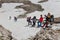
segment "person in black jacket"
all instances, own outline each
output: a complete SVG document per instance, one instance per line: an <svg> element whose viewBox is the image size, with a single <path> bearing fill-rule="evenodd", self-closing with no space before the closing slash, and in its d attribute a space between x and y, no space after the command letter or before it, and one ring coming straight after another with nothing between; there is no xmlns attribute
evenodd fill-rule
<svg viewBox="0 0 60 40"><path fill-rule="evenodd" d="M35 15L32 19L33 23L32 27L35 27L36 23L36 19L37 20Z"/></svg>
<svg viewBox="0 0 60 40"><path fill-rule="evenodd" d="M48 27L48 24L52 23L51 22L51 14L49 12L47 16L45 14L45 23L43 24L43 28L46 27Z"/></svg>
<svg viewBox="0 0 60 40"><path fill-rule="evenodd" d="M49 12L48 15L46 17L46 21L51 22L51 14Z"/></svg>

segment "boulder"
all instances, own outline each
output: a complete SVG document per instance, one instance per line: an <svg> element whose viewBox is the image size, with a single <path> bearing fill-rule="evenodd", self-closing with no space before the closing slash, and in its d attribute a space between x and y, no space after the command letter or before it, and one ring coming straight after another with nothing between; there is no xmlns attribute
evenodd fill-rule
<svg viewBox="0 0 60 40"><path fill-rule="evenodd" d="M47 2L49 0L42 0L37 3L40 3Z"/></svg>
<svg viewBox="0 0 60 40"><path fill-rule="evenodd" d="M60 23L60 17L56 18L54 18L54 22L56 23Z"/></svg>

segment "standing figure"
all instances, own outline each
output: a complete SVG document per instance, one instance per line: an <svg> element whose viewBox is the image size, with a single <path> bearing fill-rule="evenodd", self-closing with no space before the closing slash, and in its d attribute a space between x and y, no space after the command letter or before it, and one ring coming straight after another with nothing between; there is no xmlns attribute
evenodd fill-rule
<svg viewBox="0 0 60 40"><path fill-rule="evenodd" d="M28 26L31 25L32 25L31 18L32 17L27 17Z"/></svg>
<svg viewBox="0 0 60 40"><path fill-rule="evenodd" d="M14 17L15 22L18 20L16 19L18 18Z"/></svg>
<svg viewBox="0 0 60 40"><path fill-rule="evenodd" d="M33 23L32 27L35 27L36 23L36 19L37 20L35 15L32 19Z"/></svg>
<svg viewBox="0 0 60 40"><path fill-rule="evenodd" d="M51 20L51 16L49 12L47 16L45 14L45 19L46 17L45 22L42 27L44 28L48 28L48 24L50 24Z"/></svg>
<svg viewBox="0 0 60 40"><path fill-rule="evenodd" d="M38 27L41 27L42 26L43 18L41 14L38 22Z"/></svg>
<svg viewBox="0 0 60 40"><path fill-rule="evenodd" d="M47 21L50 23L51 21L51 15L52 14L48 13L46 20Z"/></svg>

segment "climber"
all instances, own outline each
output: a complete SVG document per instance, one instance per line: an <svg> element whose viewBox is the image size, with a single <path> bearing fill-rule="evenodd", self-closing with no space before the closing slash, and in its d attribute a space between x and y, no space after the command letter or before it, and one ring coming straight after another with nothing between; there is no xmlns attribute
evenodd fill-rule
<svg viewBox="0 0 60 40"><path fill-rule="evenodd" d="M38 21L38 27L41 27L43 22L43 18L41 14L40 17Z"/></svg>

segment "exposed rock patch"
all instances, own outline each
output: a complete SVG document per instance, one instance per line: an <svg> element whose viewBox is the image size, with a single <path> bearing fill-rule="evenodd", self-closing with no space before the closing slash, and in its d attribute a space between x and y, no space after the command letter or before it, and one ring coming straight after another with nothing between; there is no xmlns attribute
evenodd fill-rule
<svg viewBox="0 0 60 40"><path fill-rule="evenodd" d="M20 15L16 18L26 18L28 16L25 14L21 14L23 15Z"/></svg>
<svg viewBox="0 0 60 40"><path fill-rule="evenodd" d="M1 0L2 3L21 3L26 1L30 1L28 0L8 0L10 1L6 0Z"/></svg>
<svg viewBox="0 0 60 40"><path fill-rule="evenodd" d="M59 37L60 39L60 31L55 30L51 29L45 29L47 30L42 30L35 35L36 36L28 39L30 40L60 40Z"/></svg>
<svg viewBox="0 0 60 40"><path fill-rule="evenodd" d="M40 3L47 2L49 0L42 0L37 3Z"/></svg>
<svg viewBox="0 0 60 40"><path fill-rule="evenodd" d="M0 0L0 9L2 6L2 2Z"/></svg>
<svg viewBox="0 0 60 40"><path fill-rule="evenodd" d="M2 4L0 4L0 9L2 6Z"/></svg>
<svg viewBox="0 0 60 40"><path fill-rule="evenodd" d="M56 18L54 20L55 23L60 23L60 17Z"/></svg>
<svg viewBox="0 0 60 40"><path fill-rule="evenodd" d="M0 40L15 40L12 36L11 34L13 34L8 30L4 28L4 27L0 25Z"/></svg>
<svg viewBox="0 0 60 40"><path fill-rule="evenodd" d="M22 8L26 11L28 12L24 13L25 14L31 13L35 11L43 11L44 10L41 5L37 4L31 3L31 1L27 1L23 2L24 5L17 6L14 8Z"/></svg>

